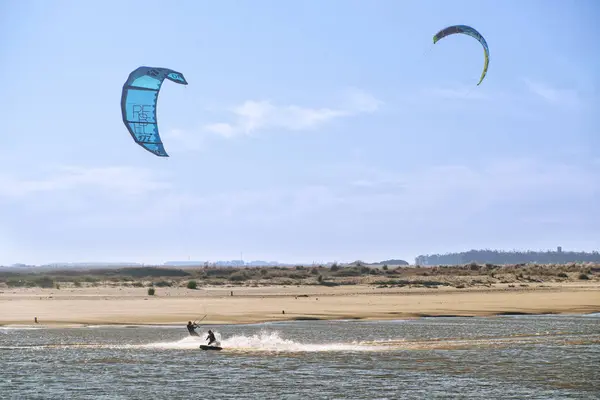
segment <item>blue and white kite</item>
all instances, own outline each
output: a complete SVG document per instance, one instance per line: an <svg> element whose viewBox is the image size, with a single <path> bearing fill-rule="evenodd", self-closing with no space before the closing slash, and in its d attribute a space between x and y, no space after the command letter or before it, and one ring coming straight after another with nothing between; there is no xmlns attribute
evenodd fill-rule
<svg viewBox="0 0 600 400"><path fill-rule="evenodd" d="M121 104L123 120L135 142L150 152L161 157L168 157L160 137L157 122L156 108L158 95L163 81L167 79L179 84L188 85L187 81L181 73L165 68L155 68L142 66L131 72L127 80L123 86Z"/></svg>

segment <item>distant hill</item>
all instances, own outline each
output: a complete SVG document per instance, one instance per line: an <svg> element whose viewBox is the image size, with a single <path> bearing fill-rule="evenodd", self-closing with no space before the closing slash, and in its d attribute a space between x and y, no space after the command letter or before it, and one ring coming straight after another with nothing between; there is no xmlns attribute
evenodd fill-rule
<svg viewBox="0 0 600 400"><path fill-rule="evenodd" d="M246 263L246 265L253 266L275 266L280 265L280 263L276 261L266 261L257 260Z"/></svg>
<svg viewBox="0 0 600 400"><path fill-rule="evenodd" d="M103 262L99 261L81 262L60 262L38 265L14 264L10 266L0 266L0 269L5 270L22 272L26 270L33 272L40 272L58 270L85 270L114 269L139 267L186 268L184 269L203 267L207 266L214 267L271 267L275 266L286 267L298 265L322 265L324 266L338 264L337 262L330 262L296 263L274 261L256 260L249 261L237 260L219 260L215 261L199 260L171 260L160 264L151 264L135 262ZM358 260L352 263L344 263L344 265L403 265L410 265L407 261L399 259L391 259L378 262L366 262Z"/></svg>
<svg viewBox="0 0 600 400"><path fill-rule="evenodd" d="M61 270L72 270L76 271L89 270L112 269L116 269L132 267L141 267L143 264L132 262L76 262L72 263L55 263L40 265L36 265L14 264L9 267L4 266L0 266L0 270L5 271L9 271L21 273L32 273L47 272Z"/></svg>
<svg viewBox="0 0 600 400"><path fill-rule="evenodd" d="M62 263L54 263L41 265L38 267L68 268L106 268L127 267L142 266L143 264L135 262L66 262Z"/></svg>
<svg viewBox="0 0 600 400"><path fill-rule="evenodd" d="M30 265L19 263L8 266L4 266L0 265L0 269L11 270L30 270L45 271L59 269L114 269L131 267L158 266L158 265L133 262L73 262L69 263L65 262L52 263L41 265ZM288 265L277 261L267 261L257 260L246 262L242 260L229 260L209 261L189 260L179 261L166 261L160 266L173 268L180 267L198 267L211 266L228 267L251 266L281 266Z"/></svg>
<svg viewBox="0 0 600 400"><path fill-rule="evenodd" d="M216 261L212 262L206 261L169 261L164 263L165 266L202 266L206 265L215 266L232 266L230 267L239 266L272 266L281 265L276 261L264 261L258 260L247 262L242 261L244 260L227 260L225 261Z"/></svg>
<svg viewBox="0 0 600 400"><path fill-rule="evenodd" d="M204 266L206 262L207 261L168 261L163 264L165 266Z"/></svg>
<svg viewBox="0 0 600 400"><path fill-rule="evenodd" d="M390 260L386 260L378 262L377 264L392 265L410 265L407 261L399 259L388 259Z"/></svg>

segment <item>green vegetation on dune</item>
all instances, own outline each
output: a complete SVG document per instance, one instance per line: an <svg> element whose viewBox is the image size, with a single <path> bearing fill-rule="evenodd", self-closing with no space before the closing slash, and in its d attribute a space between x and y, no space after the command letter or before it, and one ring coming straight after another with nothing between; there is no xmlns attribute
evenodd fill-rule
<svg viewBox="0 0 600 400"><path fill-rule="evenodd" d="M462 287L473 286L489 286L493 284L515 284L524 285L530 283L578 281L600 281L600 264L567 264L555 265L529 264L501 265L472 263L464 265L425 267L392 266L388 265L369 266L359 261L348 265L283 267L200 267L193 269L182 270L173 268L143 267L112 269L45 271L41 273L10 271L4 272L0 271L0 285L10 287L39 287L46 288L104 286L143 287L153 288L168 287L176 287L192 289L199 289L203 286L226 285L320 285L327 286L369 284L381 287L423 287L434 288L446 286Z"/></svg>

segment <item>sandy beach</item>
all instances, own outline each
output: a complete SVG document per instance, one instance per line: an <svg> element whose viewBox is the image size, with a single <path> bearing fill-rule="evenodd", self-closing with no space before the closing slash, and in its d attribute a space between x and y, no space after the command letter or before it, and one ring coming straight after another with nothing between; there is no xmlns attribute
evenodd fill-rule
<svg viewBox="0 0 600 400"><path fill-rule="evenodd" d="M0 290L0 325L7 326L22 325L32 326L37 316L39 326L79 326L91 324L183 324L189 320L197 320L206 315L203 323L216 324L251 323L270 321L313 319L397 319L427 316L486 316L521 313L528 314L555 313L588 313L600 311L600 282L582 282L578 283L544 284L517 287L499 284L486 288L376 288L364 285L329 287L317 286L223 287L204 287L197 290L182 288L158 288L155 296L148 296L146 288L99 287L52 289L30 288L5 288Z"/></svg>

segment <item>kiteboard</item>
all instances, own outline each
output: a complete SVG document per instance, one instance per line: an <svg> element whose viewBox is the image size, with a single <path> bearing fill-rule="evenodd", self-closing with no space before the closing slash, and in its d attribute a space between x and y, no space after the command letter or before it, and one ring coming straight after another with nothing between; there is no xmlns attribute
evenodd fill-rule
<svg viewBox="0 0 600 400"><path fill-rule="evenodd" d="M218 346L202 345L200 345L199 348L203 350L222 350L222 347Z"/></svg>

